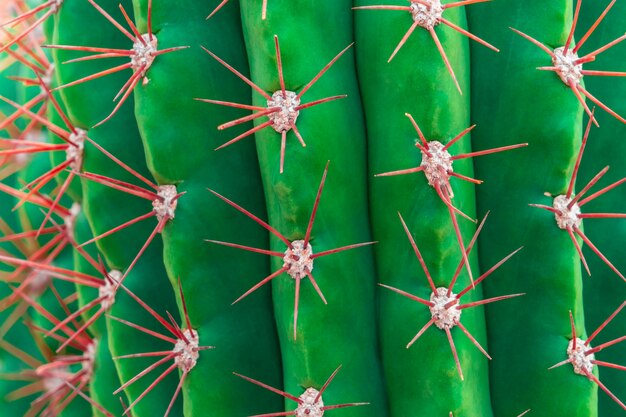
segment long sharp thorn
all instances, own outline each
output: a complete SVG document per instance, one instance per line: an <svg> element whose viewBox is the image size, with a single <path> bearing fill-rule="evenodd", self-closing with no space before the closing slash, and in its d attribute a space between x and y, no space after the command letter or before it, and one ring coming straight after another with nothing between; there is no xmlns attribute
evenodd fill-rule
<svg viewBox="0 0 626 417"><path fill-rule="evenodd" d="M267 0L263 0L262 5L262 20L265 20L267 15Z"/></svg>
<svg viewBox="0 0 626 417"><path fill-rule="evenodd" d="M155 216L155 214L152 210L151 212L130 220L103 233L81 244L80 247L83 247L115 233L128 227L134 224L142 221L151 217Z"/></svg>
<svg viewBox="0 0 626 417"><path fill-rule="evenodd" d="M455 137L446 144L444 145L443 150L446 150L451 146L470 132L476 127L476 124L473 125L465 129Z"/></svg>
<svg viewBox="0 0 626 417"><path fill-rule="evenodd" d="M279 169L279 173L282 174L284 171L284 165L286 149L286 143L287 131L282 131L281 134L280 155Z"/></svg>
<svg viewBox="0 0 626 417"><path fill-rule="evenodd" d="M434 41L448 71L453 79L454 82L459 93L462 94L462 91L460 85L452 68L444 49L433 27L429 31Z"/></svg>
<svg viewBox="0 0 626 417"><path fill-rule="evenodd" d="M328 304L320 288L312 274L309 272L307 272L307 275L311 283L321 299L324 303L324 304Z"/></svg>
<svg viewBox="0 0 626 417"><path fill-rule="evenodd" d="M620 271L603 255L600 251L586 236L580 229L576 228L572 230L574 230L576 234L582 238L585 244L587 244L597 256L619 276L622 280L626 281L626 279Z"/></svg>
<svg viewBox="0 0 626 417"><path fill-rule="evenodd" d="M476 347L490 360L492 360L492 358L487 352L480 344L471 334L464 325L460 322L458 322L457 325Z"/></svg>
<svg viewBox="0 0 626 417"><path fill-rule="evenodd" d="M421 298L404 291L381 283L377 284L392 291L393 291L408 298L418 302L429 307L433 307L435 305L431 301L424 299Z"/></svg>
<svg viewBox="0 0 626 417"><path fill-rule="evenodd" d="M302 400L288 393L275 388L268 385L264 383L246 376L233 372L233 374L254 384L282 396L295 402L301 405Z"/></svg>
<svg viewBox="0 0 626 417"><path fill-rule="evenodd" d="M132 76L133 80L120 100L114 108L112 112L104 119L92 127L95 128L105 123L113 117L125 102L141 79L141 74L143 71L143 67L139 70Z"/></svg>
<svg viewBox="0 0 626 417"><path fill-rule="evenodd" d="M111 413L107 410L100 404L93 399L86 395L82 390L78 390L77 387L74 386L70 384L66 381L63 382L79 396L86 401L93 407L97 409L103 414L108 417L114 417L112 413Z"/></svg>
<svg viewBox="0 0 626 417"><path fill-rule="evenodd" d="M595 337L603 330L626 305L626 301L625 301L601 324L585 342L585 345L588 346Z"/></svg>
<svg viewBox="0 0 626 417"><path fill-rule="evenodd" d="M116 321L138 330L142 332L160 339L171 343L175 345L178 341L176 339L169 337L148 329L144 327L120 318L113 316L108 315L109 318Z"/></svg>
<svg viewBox="0 0 626 417"><path fill-rule="evenodd" d="M183 308L184 316L187 327L187 328L190 332L192 329L191 321L190 320L186 302L180 278L178 278L178 282L179 292L180 295Z"/></svg>
<svg viewBox="0 0 626 417"><path fill-rule="evenodd" d="M491 1L493 0L461 0L463 1L459 1L442 5L443 10L450 8L464 6L472 4L486 2Z"/></svg>
<svg viewBox="0 0 626 417"><path fill-rule="evenodd" d="M219 150L239 141L240 140L245 138L264 128L269 126L273 124L274 123L270 120L249 130L236 137L225 143L216 148L215 149L215 150Z"/></svg>
<svg viewBox="0 0 626 417"><path fill-rule="evenodd" d="M169 323L146 303L142 300L125 286L121 284L121 288L139 304L153 317L171 333L174 334L175 330L170 323Z"/></svg>
<svg viewBox="0 0 626 417"><path fill-rule="evenodd" d="M168 375L175 370L179 366L175 363L169 367L146 388L128 407L124 412L123 415L127 415L131 409L153 389Z"/></svg>
<svg viewBox="0 0 626 417"><path fill-rule="evenodd" d="M205 51L234 74L255 90L264 97L268 100L270 100L273 98L270 95L234 68L206 48L202 46Z"/></svg>
<svg viewBox="0 0 626 417"><path fill-rule="evenodd" d="M5 51L13 45L17 43L27 36L36 28L50 16L54 13L50 10L43 15L28 27L22 31L19 35L13 38L7 43L1 46L0 47L0 53Z"/></svg>
<svg viewBox="0 0 626 417"><path fill-rule="evenodd" d="M581 145L570 181L566 195L567 199L571 198L575 184L580 164L591 128L592 120L594 119L595 107L592 111L592 115L590 118L585 131Z"/></svg>
<svg viewBox="0 0 626 417"><path fill-rule="evenodd" d="M572 50L573 53L576 54L578 50L582 47L589 37L595 30L613 6L617 0L613 0L605 9L602 13L594 23L589 29L581 38Z"/></svg>
<svg viewBox="0 0 626 417"><path fill-rule="evenodd" d="M524 247L520 247L514 251L501 260L484 273L475 281L475 285L479 284L502 265L523 248ZM474 287L470 284L462 291L457 295L458 299Z"/></svg>
<svg viewBox="0 0 626 417"><path fill-rule="evenodd" d="M280 107L273 107L271 108L262 110L244 117L222 124L218 126L218 130L222 130L245 123L252 120L280 111Z"/></svg>
<svg viewBox="0 0 626 417"><path fill-rule="evenodd" d="M420 172L424 170L424 167L420 166L418 167L412 168L394 171L378 174L373 175L376 177L394 176Z"/></svg>
<svg viewBox="0 0 626 417"><path fill-rule="evenodd" d="M284 267L271 274L255 285L247 291L245 293L231 304L235 304L259 288L263 285L284 272L288 271L288 267Z"/></svg>
<svg viewBox="0 0 626 417"><path fill-rule="evenodd" d="M482 184L483 182L484 181L480 180L466 176L463 175L456 172L449 172L449 175L460 179L466 181L476 184Z"/></svg>
<svg viewBox="0 0 626 417"><path fill-rule="evenodd" d="M5 22L0 23L0 27L12 26L15 24L22 22L35 15L39 12L53 5L55 1L48 1L25 12L20 14L14 18Z"/></svg>
<svg viewBox="0 0 626 417"><path fill-rule="evenodd" d="M619 365L607 362L595 360L592 360L591 362L596 365L610 368L619 370L626 371L626 366Z"/></svg>
<svg viewBox="0 0 626 417"><path fill-rule="evenodd" d="M295 108L297 111L317 105L336 100L345 98L348 96L344 94L342 95L331 96L300 105Z"/></svg>
<svg viewBox="0 0 626 417"><path fill-rule="evenodd" d="M576 202L591 188L606 174L609 168L607 165L606 167L593 177L583 189L568 203L567 208L571 209Z"/></svg>
<svg viewBox="0 0 626 417"><path fill-rule="evenodd" d="M617 119L621 122L626 124L626 119L625 119L607 106L601 102L594 96L590 93L583 87L579 84L577 87L577 89L598 106Z"/></svg>
<svg viewBox="0 0 626 417"><path fill-rule="evenodd" d="M626 40L626 33L618 38L601 47L590 53L589 53L583 57L581 59L589 57L594 57L594 58L601 53L609 49L625 40Z"/></svg>
<svg viewBox="0 0 626 417"><path fill-rule="evenodd" d="M626 76L626 72L608 71L597 71L587 70L583 70L580 72L584 75L595 76L609 76L620 77L624 77Z"/></svg>
<svg viewBox="0 0 626 417"><path fill-rule="evenodd" d="M94 314L77 330L73 334L69 336L69 338L58 347L56 351L57 353L61 351L73 341L78 336L87 331L87 330L104 312L101 307L98 312Z"/></svg>
<svg viewBox="0 0 626 417"><path fill-rule="evenodd" d="M291 242L270 225L242 207L230 200L216 192L210 189L207 190L216 196L229 205L245 215L270 232L284 242L287 246L291 248Z"/></svg>
<svg viewBox="0 0 626 417"><path fill-rule="evenodd" d="M572 311L570 309L569 314L570 323L572 334L572 350L576 351L577 345L577 334L573 317Z"/></svg>
<svg viewBox="0 0 626 417"><path fill-rule="evenodd" d="M131 33L130 33L113 18L101 7L93 0L88 0L91 5L95 8L111 23L123 34L127 37L134 43L136 40Z"/></svg>
<svg viewBox="0 0 626 417"><path fill-rule="evenodd" d="M578 203L579 207L581 207L585 204L616 187L626 182L626 177L625 177L596 192L582 200ZM584 216L584 213L579 216Z"/></svg>
<svg viewBox="0 0 626 417"><path fill-rule="evenodd" d="M336 369L329 377L325 382L319 391L314 400L313 403L317 403L318 401L322 396L325 391L328 387L339 371L343 365L339 365Z"/></svg>
<svg viewBox="0 0 626 417"><path fill-rule="evenodd" d="M540 42L526 34L518 30L511 27L509 28L516 33L532 43L536 46L543 50L545 52L553 58L554 54L552 50Z"/></svg>
<svg viewBox="0 0 626 417"><path fill-rule="evenodd" d="M315 259L315 258L332 254L345 251L348 250L365 246L376 244L378 242L363 242L365 243L361 243L349 245L316 253L316 254L311 255L311 259Z"/></svg>
<svg viewBox="0 0 626 417"><path fill-rule="evenodd" d="M297 325L299 306L299 302L300 288L301 280L302 279L299 278L295 279L294 312L293 331L293 335L295 341L297 338Z"/></svg>
<svg viewBox="0 0 626 417"><path fill-rule="evenodd" d="M298 94L297 97L299 99L329 70L340 57L354 45L354 43L351 43L332 59L329 63L325 65L315 77L306 85L302 89Z"/></svg>
<svg viewBox="0 0 626 417"><path fill-rule="evenodd" d="M298 129L294 123L291 123L291 127L294 133L302 146L302 147L306 147L306 144L303 138Z"/></svg>
<svg viewBox="0 0 626 417"><path fill-rule="evenodd" d="M278 36L274 34L275 54L276 52L277 65L279 80L280 85L283 97L284 98L286 98L286 90L283 71L282 61L280 51Z"/></svg>
<svg viewBox="0 0 626 417"><path fill-rule="evenodd" d="M319 187L316 196L311 214L308 224L304 240L304 245L305 249L310 240L311 234L317 212L322 193L325 183L329 166L330 161L327 161Z"/></svg>
<svg viewBox="0 0 626 417"><path fill-rule="evenodd" d="M596 376L589 372L583 367L582 370L587 377L595 383L612 399L623 409L626 410L626 405L601 382Z"/></svg>
<svg viewBox="0 0 626 417"><path fill-rule="evenodd" d="M434 292L436 291L436 287L428 269L415 241L406 224L401 214L398 212L399 217L401 221L403 228L408 238L416 256L426 276L432 291Z"/></svg>
<svg viewBox="0 0 626 417"><path fill-rule="evenodd" d="M585 352L585 355L589 355L594 354L606 348L614 345L626 340L626 336L623 336L616 339L614 339L608 342L606 342L591 349Z"/></svg>
<svg viewBox="0 0 626 417"><path fill-rule="evenodd" d="M164 417L168 417L168 416L174 405L175 401L179 394L186 378L188 374L188 372L183 372L181 376L180 380L174 393L166 411L164 415Z"/></svg>
<svg viewBox="0 0 626 417"><path fill-rule="evenodd" d="M418 22L414 22L409 28L400 41L392 53L387 62L390 63L402 47L406 43L408 39L414 31L418 26Z"/></svg>
<svg viewBox="0 0 626 417"><path fill-rule="evenodd" d="M108 151L100 145L88 137L85 138L100 151L116 163L125 170L147 185L156 190L158 189L158 186L135 170L123 162Z"/></svg>
<svg viewBox="0 0 626 417"><path fill-rule="evenodd" d="M576 6L576 7L573 18L572 25L569 32L568 37L564 46L563 53L563 54L567 56L568 51L570 47L574 34L577 24L581 6L582 0L578 0Z"/></svg>
<svg viewBox="0 0 626 417"><path fill-rule="evenodd" d="M484 46L497 52L500 52L500 50L494 46L475 35L460 27L456 25L450 21L444 18L441 18L441 22L445 24L454 30L464 35L470 39L476 41Z"/></svg>
<svg viewBox="0 0 626 417"><path fill-rule="evenodd" d="M579 244L571 228L568 227L566 230L572 241L579 256L588 275L591 276L591 273L585 257Z"/></svg>
<svg viewBox="0 0 626 417"><path fill-rule="evenodd" d="M406 11L410 11L411 9L410 7L404 6L381 5L373 5L371 6L361 6L353 7L352 10L391 10Z"/></svg>
<svg viewBox="0 0 626 417"><path fill-rule="evenodd" d="M195 100L204 102L212 104L220 105L242 109L249 110L258 111L262 111L267 109L266 107L256 106L230 102L216 100L197 98Z"/></svg>
<svg viewBox="0 0 626 417"><path fill-rule="evenodd" d="M206 19L208 20L209 19L223 7L230 0L222 0L222 2L208 15Z"/></svg>
<svg viewBox="0 0 626 417"><path fill-rule="evenodd" d="M454 160L473 157L481 156L499 152L515 149L528 146L528 143L517 144L490 149L479 151L463 154L452 156L451 159Z"/></svg>
<svg viewBox="0 0 626 417"><path fill-rule="evenodd" d="M469 255L473 247L476 242L479 235L482 230L485 223L490 213L488 210L483 219L478 226L472 238L467 246L466 250L466 254ZM452 293L452 290L464 265L463 259L459 263L451 281L448 287L447 297L450 297ZM433 293L435 290L433 287Z"/></svg>
<svg viewBox="0 0 626 417"><path fill-rule="evenodd" d="M256 253L279 257L284 257L284 253L263 249L247 246L232 243L206 239L205 241L208 242L231 247L245 250Z"/></svg>
<svg viewBox="0 0 626 417"><path fill-rule="evenodd" d="M142 357L154 357L172 355L172 350L169 350L165 351L149 352L132 354L117 356L113 357L114 360L122 359L126 359Z"/></svg>
<svg viewBox="0 0 626 417"><path fill-rule="evenodd" d="M149 38L149 42L153 40L152 21L152 0L148 0L147 11L147 30Z"/></svg>
<svg viewBox="0 0 626 417"><path fill-rule="evenodd" d="M131 30L135 36L135 43L137 40L140 42L145 46L147 46L146 42L141 35L141 34L133 22L128 15L122 4L119 4L119 8L124 18L131 29Z"/></svg>
<svg viewBox="0 0 626 417"><path fill-rule="evenodd" d="M448 339L452 353L453 353L454 360L461 379L463 381L464 379L457 351L449 328L445 328L446 335Z"/></svg>
<svg viewBox="0 0 626 417"><path fill-rule="evenodd" d="M52 90L54 91L69 87L86 82L108 75L131 68L131 64L127 63L122 65L93 74L80 79L57 87Z"/></svg>
<svg viewBox="0 0 626 417"><path fill-rule="evenodd" d="M463 304L458 306L458 309L462 309L469 308L481 305L483 305L499 301L525 295L525 293L518 293L516 294L505 295L503 296L499 296L473 302Z"/></svg>
<svg viewBox="0 0 626 417"><path fill-rule="evenodd" d="M320 408L324 411L328 410L344 408L348 407L359 406L369 405L371 403L367 402L361 402L357 403L350 403L342 404L330 405Z"/></svg>
<svg viewBox="0 0 626 417"><path fill-rule="evenodd" d="M158 232L159 233L161 231L169 219L165 217L159 221L149 236L144 244L128 267L126 271L122 277L117 285L118 287L123 283L125 279L132 270L142 255L148 247Z"/></svg>
<svg viewBox="0 0 626 417"><path fill-rule="evenodd" d="M462 259L466 267L467 272L471 282L471 286L474 287L475 283L474 282L473 276L466 251L466 250L457 220L455 211L451 208L452 204L448 201L446 203L453 225L455 232L462 254Z"/></svg>

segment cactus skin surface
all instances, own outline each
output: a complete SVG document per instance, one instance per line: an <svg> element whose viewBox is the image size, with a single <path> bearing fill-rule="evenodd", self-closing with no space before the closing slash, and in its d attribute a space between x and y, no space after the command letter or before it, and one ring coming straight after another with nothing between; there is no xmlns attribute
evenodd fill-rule
<svg viewBox="0 0 626 417"><path fill-rule="evenodd" d="M626 0L315 0L49 0L4 0L0 10L0 417L115 417L119 416L320 417L614 417L626 415L626 265L623 248L626 241L626 122Z"/></svg>

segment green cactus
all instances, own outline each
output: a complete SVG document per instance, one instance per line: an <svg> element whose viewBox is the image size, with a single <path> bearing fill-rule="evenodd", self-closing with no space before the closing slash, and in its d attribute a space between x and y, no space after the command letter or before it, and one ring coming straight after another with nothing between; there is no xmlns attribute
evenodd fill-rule
<svg viewBox="0 0 626 417"><path fill-rule="evenodd" d="M163 0L8 0L0 5L0 328L0 416L220 416L489 417L542 416L608 417L626 414L625 285L623 271L624 209L623 133L626 56L624 1L390 0L186 0L174 3Z"/></svg>

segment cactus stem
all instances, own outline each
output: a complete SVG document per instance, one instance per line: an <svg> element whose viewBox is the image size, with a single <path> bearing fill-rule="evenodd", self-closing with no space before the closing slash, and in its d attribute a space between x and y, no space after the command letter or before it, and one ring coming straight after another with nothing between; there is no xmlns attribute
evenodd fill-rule
<svg viewBox="0 0 626 417"><path fill-rule="evenodd" d="M265 222L232 201L209 189L209 191L234 208L247 216L282 240L287 246L286 252L282 253L231 243L214 240L205 240L208 242L268 255L282 257L284 261L283 267L269 275L252 287L231 304L235 304L273 279L285 272L295 280L294 321L294 340L296 336L296 332L301 280L307 276L322 301L326 304L328 303L311 272L316 258L376 243L377 242L367 242L349 245L324 251L314 254L310 243L312 230L327 175L329 162L327 162L315 199L305 234L304 239L300 240L289 241L285 236Z"/></svg>
<svg viewBox="0 0 626 417"><path fill-rule="evenodd" d="M2 27L9 25L13 25L25 21L32 16L42 10L48 9L46 12L15 37L11 37L10 41L0 46L0 53L4 52L27 36L41 25L47 19L58 11L64 0L51 0L38 6L0 25Z"/></svg>
<svg viewBox="0 0 626 417"><path fill-rule="evenodd" d="M559 228L567 231L588 274L592 275L575 235L577 235L591 248L594 253L621 278L626 281L623 275L601 252L586 236L580 229L583 218L626 218L626 213L591 213L585 214L581 213L581 206L593 200L625 182L626 178L622 178L581 200L584 195L605 175L609 168L608 166L603 169L591 179L579 193L574 194L574 186L576 182L579 168L582 159L593 120L594 111L592 111L591 116L587 125L566 194L554 197L552 207L539 204L529 204L531 206L547 210L553 213Z"/></svg>
<svg viewBox="0 0 626 417"><path fill-rule="evenodd" d="M183 329L178 325L169 312L165 312L172 323L170 323L144 302L139 297L123 286L121 287L152 316L171 333L174 337L167 336L122 319L110 316L110 318L159 339L172 343L174 346L171 351L139 353L119 356L114 359L139 358L165 356L160 359L120 386L114 393L115 395L141 378L168 361L174 360L174 363L158 376L124 411L123 415L127 415L129 411L168 375L178 367L181 371L181 377L164 416L169 414L174 403L189 372L194 368L199 357L199 352L204 350L213 349L213 346L200 346L198 332L192 328L188 314L180 280L178 284L184 309L185 321L188 327Z"/></svg>
<svg viewBox="0 0 626 417"><path fill-rule="evenodd" d="M594 365L609 367L615 369L622 370L626 370L625 366L618 365L601 361L595 360L595 354L605 348L626 340L626 336L623 336L592 348L590 343L617 315L626 305L624 301L592 334L587 340L583 340L577 337L575 327L573 316L571 310L569 313L572 332L572 337L568 344L567 353L568 359L558 363L548 369L552 369L559 367L568 363L572 364L575 373L586 377L597 385L612 399L621 407L626 410L626 405L620 400L592 373Z"/></svg>
<svg viewBox="0 0 626 417"><path fill-rule="evenodd" d="M322 398L323 393L333 380L341 368L341 364L330 376L325 382L319 391L312 387L306 388L303 394L298 397L270 386L264 383L237 373L233 374L254 384L280 395L297 403L298 405L296 409L292 411L269 413L256 415L250 417L268 417L294 415L297 417L322 417L327 409L328 410L356 406L368 405L370 403L351 403L332 405L324 405Z"/></svg>
<svg viewBox="0 0 626 417"><path fill-rule="evenodd" d="M428 307L432 317L416 334L406 347L409 348L433 323L440 329L445 331L454 357L461 380L463 380L463 375L450 330L455 326L459 326L466 335L488 359L492 359L478 342L460 322L461 314L463 309L482 305L524 295L518 294L505 295L463 304L459 303L462 296L479 284L522 248L519 248L502 259L459 293L455 295L452 291L464 263L462 258L448 287L436 287L418 248L400 213L400 220L431 287L432 291L429 301L388 285L378 284L382 286ZM487 217L488 213L477 229L467 248L462 251L467 256L474 245Z"/></svg>
<svg viewBox="0 0 626 417"><path fill-rule="evenodd" d="M255 111L256 113L219 125L217 129L222 130L260 117L267 116L269 120L247 131L216 148L218 150L237 142L269 126L281 135L280 166L280 173L284 172L284 166L287 132L292 130L303 147L307 146L296 126L296 122L300 110L347 97L346 95L337 95L316 100L302 105L300 99L333 65L353 44L347 46L329 62L297 93L287 90L284 77L283 67L278 36L274 34L274 41L280 90L273 92L271 95L206 48L202 48L221 64L268 100L266 108L216 100L202 99L196 99L204 102Z"/></svg>
<svg viewBox="0 0 626 417"><path fill-rule="evenodd" d="M129 63L96 73L55 88L54 90L65 88L127 69L132 69L133 74L122 87L112 101L118 101L111 113L104 119L98 123L94 127L101 125L112 118L131 94L135 86L141 81L144 86L149 82L147 73L156 57L163 54L187 48L186 46L176 47L161 50L157 48L158 41L152 32L152 6L150 0L148 10L148 33L141 34L121 4L119 6L125 20L131 29L132 34L128 31L109 14L93 0L88 0L91 5L123 34L133 42L133 47L129 50L122 50L106 48L97 48L85 46L57 45L44 45L44 47L66 50L89 52L94 52L100 54L67 61L74 62L93 59L125 57L132 59Z"/></svg>
<svg viewBox="0 0 626 417"><path fill-rule="evenodd" d="M443 47L434 29L438 25L442 23L461 34L499 53L497 48L453 23L443 17L443 13L446 9L483 2L488 0L474 0L460 1L443 5L441 4L441 0L408 0L411 6L378 5L353 7L353 10L385 10L408 11L414 21L396 47L387 62L390 62L405 44L411 35L418 26L428 30L442 58L446 67L452 78L459 93L463 93Z"/></svg>
<svg viewBox="0 0 626 417"><path fill-rule="evenodd" d="M598 126L599 126L592 113L584 101L581 93L608 113L623 123L626 123L626 119L622 117L601 102L584 88L581 83L584 75L619 76L626 76L626 74L620 72L602 71L587 71L583 70L583 63L593 61L598 55L625 40L626 40L626 34L619 37L605 45L581 57L577 56L578 51L604 18L615 2L615 0L611 2L596 21L575 46L570 49L571 43L576 26L582 0L578 0L571 29L566 42L564 46L552 50L537 40L522 32L512 28L511 29L546 52L552 58L553 67L541 67L538 69L545 70L554 71L565 84L568 85L591 119Z"/></svg>

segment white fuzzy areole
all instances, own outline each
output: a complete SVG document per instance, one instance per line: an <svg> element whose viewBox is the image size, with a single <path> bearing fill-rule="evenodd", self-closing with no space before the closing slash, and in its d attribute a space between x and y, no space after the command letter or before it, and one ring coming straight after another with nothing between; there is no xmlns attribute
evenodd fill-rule
<svg viewBox="0 0 626 417"><path fill-rule="evenodd" d="M172 352L176 354L175 359L175 363L182 372L187 373L194 368L199 357L199 339L198 332L192 329L186 329L182 331L187 341L178 339Z"/></svg>
<svg viewBox="0 0 626 417"><path fill-rule="evenodd" d="M430 30L441 23L442 15L444 10L440 0L421 0L420 2L416 1L411 1L410 12L415 23L424 28Z"/></svg>
<svg viewBox="0 0 626 417"><path fill-rule="evenodd" d="M96 341L94 341L88 345L83 355L82 368L86 373L88 379L90 379L93 373L95 364L96 356Z"/></svg>
<svg viewBox="0 0 626 417"><path fill-rule="evenodd" d="M594 353L588 354L586 353L593 348L590 346L585 345L585 341L579 338L576 338L576 349L573 349L574 340L570 340L567 350L567 354L570 361L576 374L585 375L586 377L585 370L588 374L592 373L594 365L592 362L595 358Z"/></svg>
<svg viewBox="0 0 626 417"><path fill-rule="evenodd" d="M292 247L287 249L283 258L284 263L283 266L288 268L287 273L294 279L301 279L306 277L313 269L313 260L311 257L313 254L312 247L309 242L305 249L304 244L304 240L296 240L292 242L291 241Z"/></svg>
<svg viewBox="0 0 626 417"><path fill-rule="evenodd" d="M159 222L166 217L169 219L174 219L177 205L177 201L176 197L178 193L175 185L163 185L158 187L157 195L160 197L152 201L153 210L156 214Z"/></svg>
<svg viewBox="0 0 626 417"><path fill-rule="evenodd" d="M459 322L462 311L456 307L458 307L458 303L454 303L450 307L446 308L446 304L457 300L456 295L452 291L448 297L448 289L444 287L438 287L435 292L431 293L430 300L435 305L429 308L430 312L436 326L442 330L450 329L456 326Z"/></svg>
<svg viewBox="0 0 626 417"><path fill-rule="evenodd" d="M321 395L317 401L314 401L320 392L314 388L309 387L305 391L299 398L302 402L298 406L295 411L295 417L321 417L325 414L323 409L324 405Z"/></svg>
<svg viewBox="0 0 626 417"><path fill-rule="evenodd" d="M553 55L552 59L553 65L557 68L556 72L564 83L569 86L572 81L577 86L583 78L583 74L582 72L583 68L582 64L576 64L575 61L579 58L577 54L572 52L572 48L568 48L567 54L564 54L564 47L560 47L553 50Z"/></svg>
<svg viewBox="0 0 626 417"><path fill-rule="evenodd" d="M64 0L54 0L50 6L50 11L53 13L57 13L62 5L63 5Z"/></svg>
<svg viewBox="0 0 626 417"><path fill-rule="evenodd" d="M81 210L80 204L75 202L71 206L69 211L69 215L64 218L64 224L67 232L71 237L74 234L75 220Z"/></svg>
<svg viewBox="0 0 626 417"><path fill-rule="evenodd" d="M295 92L286 90L284 96L282 90L280 90L273 93L271 99L267 101L267 108L280 107L279 111L267 115L272 123L272 127L276 132L281 133L290 131L295 124L299 114L299 111L295 108L300 105L300 100Z"/></svg>
<svg viewBox="0 0 626 417"><path fill-rule="evenodd" d="M150 36L149 34L142 34L141 36L144 42L137 40L133 45L131 59L131 67L134 73L143 69L140 76L144 78L142 82L144 86L148 84L149 80L146 75L154 60L157 52L158 41L155 35Z"/></svg>
<svg viewBox="0 0 626 417"><path fill-rule="evenodd" d="M103 298L100 303L103 310L108 311L115 302L115 298L118 287L117 285L120 281L123 275L120 271L116 270L111 270L108 274L110 279L105 281L104 285L100 286L98 290L99 294L99 298Z"/></svg>
<svg viewBox="0 0 626 417"><path fill-rule="evenodd" d="M84 151L84 145L87 134L85 130L79 128L75 128L75 130L70 134L69 139L70 143L66 150L66 161L71 161L69 166L72 170L80 172L82 168Z"/></svg>
<svg viewBox="0 0 626 417"><path fill-rule="evenodd" d="M582 222L579 216L581 214L581 210L578 204L573 204L571 208L567 208L572 199L568 198L564 195L559 195L553 199L553 208L559 211L554 215L558 226L562 230L579 228Z"/></svg>
<svg viewBox="0 0 626 417"><path fill-rule="evenodd" d="M449 181L449 173L453 171L453 162L452 157L441 142L434 140L428 142L428 153L421 150L422 158L420 166L424 168L424 172L429 184L434 187L442 184L446 185Z"/></svg>

